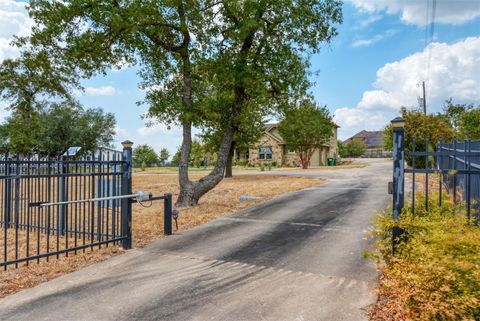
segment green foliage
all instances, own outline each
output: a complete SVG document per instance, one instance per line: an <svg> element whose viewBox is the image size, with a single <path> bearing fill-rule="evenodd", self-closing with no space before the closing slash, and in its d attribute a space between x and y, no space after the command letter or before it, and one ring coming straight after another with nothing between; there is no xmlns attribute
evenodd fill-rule
<svg viewBox="0 0 480 321"><path fill-rule="evenodd" d="M147 166L146 162L144 160L141 164L141 171L145 171Z"/></svg>
<svg viewBox="0 0 480 321"><path fill-rule="evenodd" d="M139 66L140 88L147 90L143 103L149 107L148 116L168 125L179 124L183 126L185 139L182 145L183 149L179 176L181 188L179 205L195 204L200 196L221 181L232 140L249 141L237 136L245 134L250 138L250 125L272 110L278 110L292 98L304 95L309 85L308 74L310 55L318 52L324 42L329 42L337 35L336 24L342 23L342 3L338 0L318 0L295 2L288 0L228 1L157 0L153 1L89 1L79 0L57 1L31 0L28 12L36 24L30 37L18 41L48 52L50 60L76 77L87 78L104 73L114 67L127 63ZM209 179L193 183L189 181L187 171L191 147L191 126L213 129L221 138L217 156L219 160Z"/></svg>
<svg viewBox="0 0 480 321"><path fill-rule="evenodd" d="M298 153L302 163L302 168L307 168L311 157L316 148L320 148L323 144L328 143L333 134L334 124L326 106L318 106L310 99L304 99L299 102L297 106L286 111L285 116L279 124L278 129L286 144L286 148L290 150L294 150Z"/></svg>
<svg viewBox="0 0 480 321"><path fill-rule="evenodd" d="M0 140L4 148L13 152L18 151L25 154L37 151L54 156L64 153L69 147L76 146L81 147L81 152L90 152L100 147L109 147L114 138L116 121L112 113L104 113L102 109L90 109L84 110L78 103L71 101L60 103L55 103L43 108L39 111L33 110L29 113L23 113L15 109L0 127Z"/></svg>
<svg viewBox="0 0 480 321"><path fill-rule="evenodd" d="M466 112L461 115L459 123L460 138L469 138L475 140L480 140L480 107L476 107L478 108L473 108Z"/></svg>
<svg viewBox="0 0 480 321"><path fill-rule="evenodd" d="M346 157L347 155L347 153L345 145L342 140L337 140L337 141L338 150L340 157Z"/></svg>
<svg viewBox="0 0 480 321"><path fill-rule="evenodd" d="M142 168L155 166L158 164L159 160L157 155L153 148L146 144L141 144L143 145L139 145L133 149L133 156L132 154L134 166L141 166Z"/></svg>
<svg viewBox="0 0 480 321"><path fill-rule="evenodd" d="M169 152L166 148L162 148L160 151L159 156L159 161L161 166L166 166L166 163L169 157L170 157L170 153Z"/></svg>
<svg viewBox="0 0 480 321"><path fill-rule="evenodd" d="M473 105L461 104L454 104L452 98L446 100L444 105L443 112L443 113L451 126L457 132L460 128L460 123L462 115L464 114L473 108Z"/></svg>
<svg viewBox="0 0 480 321"><path fill-rule="evenodd" d="M181 151L182 150L178 149L175 154L174 154L170 163L170 166L175 166L175 167L179 166L180 161L181 157Z"/></svg>
<svg viewBox="0 0 480 321"><path fill-rule="evenodd" d="M44 106L47 99L51 98L71 100L70 88L78 87L77 75L68 71L63 65L54 64L50 59L50 53L46 50L35 48L28 50L23 51L20 58L15 60L9 59L4 60L0 65L0 99L7 103L9 109L18 113L23 118L34 117L33 113L41 110Z"/></svg>
<svg viewBox="0 0 480 321"><path fill-rule="evenodd" d="M350 140L345 146L345 153L350 157L356 157L360 156L364 154L367 148L367 147L363 141L357 140Z"/></svg>
<svg viewBox="0 0 480 321"><path fill-rule="evenodd" d="M213 164L215 160L215 155L209 151L207 149L205 144L198 140L194 140L192 143L192 147L190 157L190 165L196 167L202 167L200 166L206 167Z"/></svg>
<svg viewBox="0 0 480 321"><path fill-rule="evenodd" d="M467 222L465 210L462 206L453 207L445 197L442 207L438 207L438 199L431 199L428 213L424 208L424 198L419 193L415 214L411 214L410 205L406 206L400 217L398 224L406 233L397 248L398 252L394 257L391 253L391 232L394 225L390 211L384 211L375 217L373 235L375 239L375 249L374 256L386 264L383 270L380 296L387 296L387 309L393 310L399 315L412 320L480 320L480 242L480 228Z"/></svg>
<svg viewBox="0 0 480 321"><path fill-rule="evenodd" d="M424 151L428 148L429 151L433 151L437 143L441 140L447 142L453 140L455 132L444 115L425 115L421 112L417 111L407 111L406 109L402 109L402 115L405 120L405 151L412 152L415 144L415 151ZM393 150L393 129L391 125L388 125L384 131L384 148L388 150ZM425 157L420 156L416 158L416 167L421 168L425 167ZM408 165L412 166L412 157L408 156L406 158ZM426 140L428 140L428 147L426 144Z"/></svg>
<svg viewBox="0 0 480 321"><path fill-rule="evenodd" d="M480 139L480 106L475 107L471 104L454 104L451 98L445 102L444 109L444 114L447 119L452 127L456 132L457 138L462 139L471 139L476 140Z"/></svg>

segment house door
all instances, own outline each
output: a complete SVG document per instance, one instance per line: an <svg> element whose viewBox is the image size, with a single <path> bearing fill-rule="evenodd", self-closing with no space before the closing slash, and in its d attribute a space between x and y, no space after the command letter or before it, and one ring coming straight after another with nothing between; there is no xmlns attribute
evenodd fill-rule
<svg viewBox="0 0 480 321"><path fill-rule="evenodd" d="M320 154L320 150L318 149L316 149L313 153L312 157L311 157L309 165L312 166L320 166L320 158L321 158Z"/></svg>

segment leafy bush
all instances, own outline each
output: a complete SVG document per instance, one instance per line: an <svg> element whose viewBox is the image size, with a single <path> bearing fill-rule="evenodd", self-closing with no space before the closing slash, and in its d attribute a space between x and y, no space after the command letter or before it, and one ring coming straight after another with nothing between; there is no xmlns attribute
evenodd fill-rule
<svg viewBox="0 0 480 321"><path fill-rule="evenodd" d="M247 160L236 160L235 163L236 166L240 166L245 167L249 165L249 161Z"/></svg>
<svg viewBox="0 0 480 321"><path fill-rule="evenodd" d="M383 275L381 280L379 300L373 313L373 320L403 320L407 319L418 320L480 320L480 228L467 222L465 211L461 206L454 207L446 199L443 207L439 207L435 198L430 201L428 212L423 209L424 201L419 196L414 216L407 205L397 225L405 231L399 244L395 256L391 255L391 231L395 224L391 217L391 211L384 211L375 217L373 234L376 238L375 245L376 251L372 254L381 262L385 262L382 269Z"/></svg>

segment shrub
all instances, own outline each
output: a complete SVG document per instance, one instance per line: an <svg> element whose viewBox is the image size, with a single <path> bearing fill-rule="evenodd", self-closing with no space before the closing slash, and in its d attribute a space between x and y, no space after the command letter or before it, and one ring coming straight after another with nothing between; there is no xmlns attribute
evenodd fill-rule
<svg viewBox="0 0 480 321"><path fill-rule="evenodd" d="M141 164L141 171L145 171L145 170L147 166L145 161L144 160Z"/></svg>
<svg viewBox="0 0 480 321"><path fill-rule="evenodd" d="M383 274L380 286L380 299L373 314L373 320L389 319L394 320L408 319L417 320L480 320L480 229L467 221L464 209L460 206L454 207L446 199L443 207L437 207L435 198L431 200L428 212L423 209L424 200L420 195L414 216L407 205L400 217L398 224L405 232L398 246L396 256L391 255L391 230L395 224L391 217L391 211L386 210L375 217L373 233L376 237L374 257L380 262L386 262L381 270Z"/></svg>

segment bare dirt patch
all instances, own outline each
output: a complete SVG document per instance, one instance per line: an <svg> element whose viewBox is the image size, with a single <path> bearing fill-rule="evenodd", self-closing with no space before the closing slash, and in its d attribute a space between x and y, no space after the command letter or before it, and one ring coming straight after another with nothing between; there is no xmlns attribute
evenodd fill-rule
<svg viewBox="0 0 480 321"><path fill-rule="evenodd" d="M310 187L323 183L322 179L302 177L291 177L267 175L241 175L226 179L201 199L198 206L182 208L180 212L178 233L207 222L221 216L265 201L285 193ZM41 259L39 264L35 261L20 264L18 269L11 267L6 271L0 271L0 298L27 288L32 287L67 273L73 272L91 264L105 260L115 255L122 254L124 250L111 244L107 247L96 247L93 251L89 248L76 254L60 255L58 259L54 256L48 259ZM133 247L142 247L156 240L163 238L163 201L152 202L151 207L143 207L138 204L133 204ZM145 175L133 175L133 191L141 190L156 195L172 192L175 200L178 193L178 180L176 175ZM263 198L257 200L239 201L242 195L258 196ZM192 175L191 179L199 179L199 175ZM25 238L20 236L20 240Z"/></svg>

